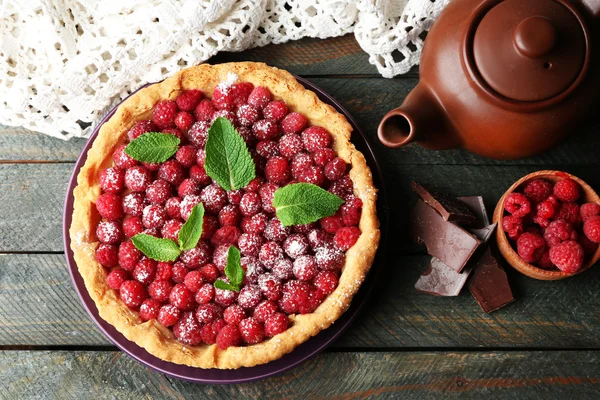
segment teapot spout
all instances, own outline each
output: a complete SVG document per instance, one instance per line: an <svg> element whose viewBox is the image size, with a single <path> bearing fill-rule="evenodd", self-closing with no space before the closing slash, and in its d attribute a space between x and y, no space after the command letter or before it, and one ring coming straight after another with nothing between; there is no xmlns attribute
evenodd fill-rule
<svg viewBox="0 0 600 400"><path fill-rule="evenodd" d="M452 148L458 145L454 132L450 128L444 111L431 91L420 82L406 98L401 106L387 113L381 121L378 127L378 138L386 147L397 148L412 142L416 142L428 148L439 150Z"/></svg>

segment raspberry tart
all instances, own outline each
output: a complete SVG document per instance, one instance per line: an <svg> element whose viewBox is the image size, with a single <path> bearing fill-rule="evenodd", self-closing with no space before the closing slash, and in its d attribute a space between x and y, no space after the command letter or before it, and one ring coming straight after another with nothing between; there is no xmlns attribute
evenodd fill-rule
<svg viewBox="0 0 600 400"><path fill-rule="evenodd" d="M371 266L380 239L375 206L376 191L363 155L350 143L351 127L345 118L296 81L289 73L260 63L231 63L212 66L206 64L184 70L160 83L144 88L127 99L101 128L78 175L70 235L75 261L101 317L132 341L165 361L202 368L232 369L263 364L279 358L335 322L349 306Z"/></svg>

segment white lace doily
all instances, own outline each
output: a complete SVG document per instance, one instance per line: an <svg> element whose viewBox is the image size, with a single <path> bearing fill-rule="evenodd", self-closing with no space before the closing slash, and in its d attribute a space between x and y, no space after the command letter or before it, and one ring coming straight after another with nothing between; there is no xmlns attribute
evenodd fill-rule
<svg viewBox="0 0 600 400"><path fill-rule="evenodd" d="M187 66L195 65L222 51L240 51L247 48L309 37L327 38L354 32L358 43L370 55L369 60L385 78L406 72L418 62L422 44L421 33L429 27L448 0L181 0L0 0L0 124L19 126L64 139L89 135L93 125L111 106L144 83L158 81Z"/></svg>

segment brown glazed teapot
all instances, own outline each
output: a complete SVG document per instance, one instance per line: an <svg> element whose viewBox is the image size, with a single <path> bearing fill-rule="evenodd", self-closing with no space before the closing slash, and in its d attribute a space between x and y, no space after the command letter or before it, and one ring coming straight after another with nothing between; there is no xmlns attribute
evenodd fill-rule
<svg viewBox="0 0 600 400"><path fill-rule="evenodd" d="M421 57L420 82L406 98L402 105L385 115L378 128L378 136L384 145L395 148L414 141L430 149L464 148L480 155L500 159L514 159L528 157L546 150L576 130L576 123L582 121L591 108L598 93L600 80L599 57L591 53L592 46L599 46L594 51L600 53L600 44L597 39L599 27L600 0L454 0L443 11L428 34Z"/></svg>

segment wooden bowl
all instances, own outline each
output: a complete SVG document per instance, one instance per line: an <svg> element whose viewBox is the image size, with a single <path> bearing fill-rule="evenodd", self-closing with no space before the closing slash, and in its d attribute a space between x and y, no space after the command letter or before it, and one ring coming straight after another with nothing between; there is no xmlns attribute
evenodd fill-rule
<svg viewBox="0 0 600 400"><path fill-rule="evenodd" d="M504 215L504 204L507 196L520 187L523 183L536 178L542 178L554 183L565 178L570 178L576 181L582 187L582 201L588 203L596 203L600 204L600 198L596 192L585 182L577 177L562 171L546 170L542 170L527 175L517 181L506 191L497 204L493 217L493 221L498 223L498 227L496 231L496 235L498 247L501 253L508 263L517 270L530 277L541 280L558 280L566 278L582 272L588 269L600 259L600 245L593 255L582 267L579 271L574 274L570 274L557 270L546 270L523 261L511 245L507 236L502 228L502 219Z"/></svg>

